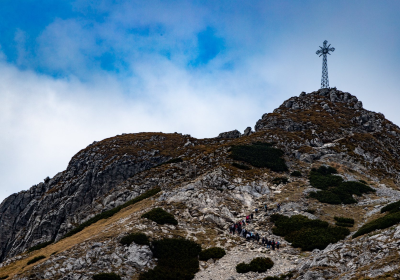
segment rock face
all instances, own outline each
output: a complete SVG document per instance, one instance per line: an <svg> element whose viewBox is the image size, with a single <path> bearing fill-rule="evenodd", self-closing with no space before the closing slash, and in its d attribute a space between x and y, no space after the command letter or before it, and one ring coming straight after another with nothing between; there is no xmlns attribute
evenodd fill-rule
<svg viewBox="0 0 400 280"><path fill-rule="evenodd" d="M10 196L0 204L0 277L6 272L10 274L10 279L91 279L93 274L101 272L116 272L125 280L137 278L138 274L155 266L157 262L149 247L133 243L129 246L121 245L119 239L129 232L143 232L152 240L168 237L182 237L194 240L206 248L214 246L224 247L227 252L226 256L217 261L200 262L200 270L194 279L257 279L293 272L293 279L356 279L390 274L394 279L399 278L400 272L398 268L400 231L399 225L354 239L349 237L320 251L316 250L308 255L293 247L281 237L274 235L269 217L276 212L277 203L283 204L279 213L288 216L299 215L334 223L333 216L352 216L356 221L353 232L370 220L379 216L382 206L400 199L400 129L381 114L366 110L356 96L333 88L320 90L290 98L272 113L266 114L256 123L254 133L250 127L246 128L243 135L237 130L221 133L217 138L195 139L189 135L154 133L126 134L95 142L79 152L72 158L66 170L25 191ZM327 205L309 197L309 193L317 190L311 186L307 176L312 168L330 164L336 168L345 181L362 180L375 189L375 193L355 198L357 203L350 205ZM278 173L233 160L230 156L230 146L248 144L258 142L269 143L282 150L289 171ZM98 214L123 204L155 186L163 190L157 195L99 222L72 237L61 239L66 233ZM247 242L241 237L228 234L228 225L245 217L259 208L251 224L246 225L248 230L281 242L280 252L268 250L258 242ZM268 256L276 263L272 269L262 274L251 272L244 274L237 273L235 267L240 262L248 262L259 256ZM160 207L173 214L178 221L178 225L159 225L140 216L154 207ZM37 252L27 253L27 249L35 245L52 240L59 241ZM47 258L30 267L26 265L27 260L42 253ZM301 177L293 176L292 171L300 173ZM275 179L287 178L279 183Z"/></svg>
<svg viewBox="0 0 400 280"><path fill-rule="evenodd" d="M241 137L241 133L237 130L232 130L234 131L224 132L219 134L218 138L224 138L233 139Z"/></svg>
<svg viewBox="0 0 400 280"><path fill-rule="evenodd" d="M52 240L57 240L76 225L89 218L95 212L100 212L119 205L145 191L139 188L135 192L123 193L118 198L116 192L113 201L106 201L96 209L92 209L93 202L104 197L111 189L117 189L118 184L138 173L151 168L164 162L171 158L154 149L146 150L146 146L161 146L171 141L164 136L156 135L129 140L129 134L101 143L93 143L73 157L66 170L26 191L11 195L0 204L0 262L8 256L12 256L19 253L36 244ZM183 137L176 136L176 145L183 141ZM131 149L129 154L123 152L129 152L127 148Z"/></svg>

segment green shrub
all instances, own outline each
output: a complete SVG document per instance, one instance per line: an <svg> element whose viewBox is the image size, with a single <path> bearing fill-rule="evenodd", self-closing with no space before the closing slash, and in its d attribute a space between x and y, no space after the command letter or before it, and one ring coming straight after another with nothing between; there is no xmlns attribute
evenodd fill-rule
<svg viewBox="0 0 400 280"><path fill-rule="evenodd" d="M248 166L242 164L236 163L232 163L232 167L233 166L240 169L246 170L250 170L251 168Z"/></svg>
<svg viewBox="0 0 400 280"><path fill-rule="evenodd" d="M317 199L318 201L322 203L335 204L341 204L341 200L340 197L333 193L329 191L319 191L317 192L311 192L309 193L309 197Z"/></svg>
<svg viewBox="0 0 400 280"><path fill-rule="evenodd" d="M341 189L346 192L350 194L354 194L358 196L360 196L365 193L369 193L376 192L374 189L360 182L354 181L346 181L348 182L344 182L338 187Z"/></svg>
<svg viewBox="0 0 400 280"><path fill-rule="evenodd" d="M114 273L101 273L99 274L93 275L93 280L121 280L121 277L118 275Z"/></svg>
<svg viewBox="0 0 400 280"><path fill-rule="evenodd" d="M112 216L120 211L125 208L129 206L139 202L156 194L162 190L159 188L155 188L150 190L149 190L135 198L131 200L130 200L122 205L101 213L97 215L85 222L81 224L77 227L72 230L65 235L64 235L62 239L69 237L81 231L85 228L93 224L102 219L106 219Z"/></svg>
<svg viewBox="0 0 400 280"><path fill-rule="evenodd" d="M174 163L178 163L183 162L183 159L181 158L174 158L172 159L171 159L165 162L165 164Z"/></svg>
<svg viewBox="0 0 400 280"><path fill-rule="evenodd" d="M341 227L353 227L354 225L355 224L345 223L336 222L335 225Z"/></svg>
<svg viewBox="0 0 400 280"><path fill-rule="evenodd" d="M335 216L334 219L336 222L340 223L344 223L354 225L354 221L355 223L354 219L350 218L340 217Z"/></svg>
<svg viewBox="0 0 400 280"><path fill-rule="evenodd" d="M260 273L264 272L273 267L274 263L273 262L270 258L256 257L258 258L253 259L249 264L241 263L236 266L236 271L239 273L246 273L251 271Z"/></svg>
<svg viewBox="0 0 400 280"><path fill-rule="evenodd" d="M4 276L0 276L0 279L6 279L10 276L6 275Z"/></svg>
<svg viewBox="0 0 400 280"><path fill-rule="evenodd" d="M159 259L156 267L140 275L138 280L186 280L193 279L195 274L199 269L199 265L198 256L201 251L201 246L198 244L192 241L184 239L175 239L165 238L165 239L153 241L151 247L154 257Z"/></svg>
<svg viewBox="0 0 400 280"><path fill-rule="evenodd" d="M315 214L316 212L316 210L314 209L306 209L305 212L307 212L311 214Z"/></svg>
<svg viewBox="0 0 400 280"><path fill-rule="evenodd" d="M267 276L267 277L263 279L265 280L285 280L289 279L293 277L293 273L292 272L288 272L290 273L279 275L281 276Z"/></svg>
<svg viewBox="0 0 400 280"><path fill-rule="evenodd" d="M334 227L330 226L326 228L303 228L297 231L291 233L285 236L286 240L292 243L292 246L296 248L300 248L304 251L311 251L315 249L319 249L321 250L325 249L327 245L331 243L335 243L349 235L350 233L349 229L341 227Z"/></svg>
<svg viewBox="0 0 400 280"><path fill-rule="evenodd" d="M393 212L395 213L390 213L385 216L364 224L352 237L355 238L362 235L373 231L379 229L384 229L392 226L398 223L400 223L400 212Z"/></svg>
<svg viewBox="0 0 400 280"><path fill-rule="evenodd" d="M375 190L368 186L360 182L354 181L343 182L343 180L340 176L330 175L337 172L336 169L329 167L322 166L318 169L312 169L309 177L310 183L313 187L323 190L316 192L311 192L308 197L314 198L323 203L334 204L350 204L358 202L351 196L354 195L360 196L365 193L375 192Z"/></svg>
<svg viewBox="0 0 400 280"><path fill-rule="evenodd" d="M329 175L324 175L320 173L312 170L309 177L310 183L313 187L323 190L329 189L327 188L332 187L338 186L343 182L343 178L339 176L333 175L327 174Z"/></svg>
<svg viewBox="0 0 400 280"><path fill-rule="evenodd" d="M132 233L124 237L120 240L120 243L124 245L128 245L128 246L133 242L139 245L150 245L148 237L143 233Z"/></svg>
<svg viewBox="0 0 400 280"><path fill-rule="evenodd" d="M289 175L296 177L302 177L302 175L300 171L294 171Z"/></svg>
<svg viewBox="0 0 400 280"><path fill-rule="evenodd" d="M214 247L207 249L200 252L199 257L200 260L205 261L206 261L212 258L213 259L219 259L223 257L226 253L224 249L219 247Z"/></svg>
<svg viewBox="0 0 400 280"><path fill-rule="evenodd" d="M338 173L336 169L330 166L326 167L328 166L321 166L317 169L313 168L312 171L317 172L323 175L337 174Z"/></svg>
<svg viewBox="0 0 400 280"><path fill-rule="evenodd" d="M249 264L241 263L239 263L236 267L237 274L238 273L246 273L250 271L250 268Z"/></svg>
<svg viewBox="0 0 400 280"><path fill-rule="evenodd" d="M340 240L345 238L350 232L347 228L329 226L329 223L319 220L313 220L301 215L295 215L289 218L289 217L278 214L272 215L270 220L275 223L275 227L272 228L272 232L277 235L282 236L289 242L291 242L293 247L299 247L303 250L323 249L330 243L335 243Z"/></svg>
<svg viewBox="0 0 400 280"><path fill-rule="evenodd" d="M324 221L318 220L312 220L302 215L295 215L289 218L289 217L278 214L274 214L271 221L275 223L275 227L272 230L274 234L281 236L285 236L295 231L299 230L303 228L327 228L329 225L329 223Z"/></svg>
<svg viewBox="0 0 400 280"><path fill-rule="evenodd" d="M174 217L173 215L160 208L155 208L146 213L141 216L142 218L146 218L155 222L158 224L169 224L176 225L179 223L178 222Z"/></svg>
<svg viewBox="0 0 400 280"><path fill-rule="evenodd" d="M285 162L283 158L284 152L279 149L271 147L271 144L267 143L254 143L251 145L239 145L231 147L231 153L230 157L235 160L247 162L253 166L259 168L266 167L274 171L287 171L288 169Z"/></svg>
<svg viewBox="0 0 400 280"><path fill-rule="evenodd" d="M27 262L27 265L29 265L38 261L47 258L43 255L42 255L35 257Z"/></svg>
<svg viewBox="0 0 400 280"><path fill-rule="evenodd" d="M52 240L50 241L38 244L32 247L27 250L28 254L30 252L32 252L36 250L42 249L42 248L46 247L54 242L54 240Z"/></svg>
<svg viewBox="0 0 400 280"><path fill-rule="evenodd" d="M399 212L400 210L400 201L392 203L391 203L387 205L381 209L381 213L388 212L392 213Z"/></svg>
<svg viewBox="0 0 400 280"><path fill-rule="evenodd" d="M288 179L284 177L277 177L272 180L272 181L275 185L284 184L288 183Z"/></svg>

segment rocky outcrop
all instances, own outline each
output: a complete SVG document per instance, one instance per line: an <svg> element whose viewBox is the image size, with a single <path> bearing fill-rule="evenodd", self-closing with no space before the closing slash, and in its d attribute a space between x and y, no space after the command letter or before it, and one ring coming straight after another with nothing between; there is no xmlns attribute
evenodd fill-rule
<svg viewBox="0 0 400 280"><path fill-rule="evenodd" d="M395 228L384 230L382 232L371 237L365 236L354 240L350 239L330 245L322 251L317 249L312 252L312 256L301 262L295 269L300 272L295 279L301 280L314 279L321 277L329 279L340 275L339 279L352 279L355 277L369 277L373 278L398 269L398 261L400 258L398 247L400 244L400 225ZM400 271L392 275L397 280L400 276Z"/></svg>
<svg viewBox="0 0 400 280"><path fill-rule="evenodd" d="M237 130L232 130L234 131L224 132L219 134L218 137L219 138L224 138L233 139L241 137L243 135Z"/></svg>
<svg viewBox="0 0 400 280"><path fill-rule="evenodd" d="M161 146L168 141L165 136L151 135L144 139L132 139L128 144L124 142L133 137L126 135L112 140L108 140L98 143L93 143L73 157L66 170L26 191L12 195L3 201L0 206L0 262L6 258L22 252L34 245L52 240L57 240L74 227L93 216L94 213L103 211L116 206L140 194L141 189L125 193L110 205L110 201L105 200L103 205L97 205L97 209L92 209L92 203L103 197L111 190L117 191L119 184L134 175L158 165L172 158L162 154L154 148L146 149L146 147ZM185 140L180 136L176 136L180 140L174 145L178 145Z"/></svg>

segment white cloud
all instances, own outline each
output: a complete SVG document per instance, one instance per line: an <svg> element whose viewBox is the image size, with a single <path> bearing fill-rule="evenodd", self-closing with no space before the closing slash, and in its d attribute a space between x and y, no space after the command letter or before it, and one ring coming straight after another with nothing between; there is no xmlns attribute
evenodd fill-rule
<svg viewBox="0 0 400 280"><path fill-rule="evenodd" d="M75 79L56 79L28 71L22 71L4 62L0 63L0 130L4 132L0 138L0 175L1 179L0 200L11 193L26 189L39 182L47 176L52 176L65 169L70 158L77 152L92 142L123 133L133 133L145 131L179 132L191 134L197 138L213 137L224 131L235 129L243 130L248 126L253 126L263 112L262 103L256 98L248 98L248 95L230 94L239 90L234 87L246 87L250 95L249 86L233 81L246 79L239 71L218 81L219 75L201 75L180 69L167 60L161 59L139 63L135 66L141 69L140 76L123 83L134 84L138 78L143 86L135 94L135 98L131 98L119 81L111 76L100 76L90 83L83 83Z"/></svg>

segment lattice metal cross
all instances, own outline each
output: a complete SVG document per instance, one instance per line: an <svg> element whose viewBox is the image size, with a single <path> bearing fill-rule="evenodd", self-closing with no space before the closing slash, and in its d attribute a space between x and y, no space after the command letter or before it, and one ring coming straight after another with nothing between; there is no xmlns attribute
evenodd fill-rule
<svg viewBox="0 0 400 280"><path fill-rule="evenodd" d="M320 50L319 50L315 53L320 56L323 56L322 73L321 84L321 88L329 88L328 70L327 63L327 54L331 55L330 54L329 52L331 52L335 51L335 48L329 46L331 44L327 45L328 41L326 39L323 43L323 47L320 46Z"/></svg>

